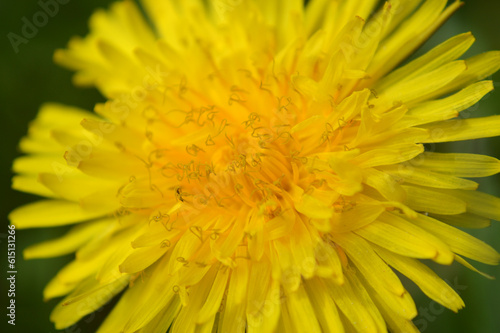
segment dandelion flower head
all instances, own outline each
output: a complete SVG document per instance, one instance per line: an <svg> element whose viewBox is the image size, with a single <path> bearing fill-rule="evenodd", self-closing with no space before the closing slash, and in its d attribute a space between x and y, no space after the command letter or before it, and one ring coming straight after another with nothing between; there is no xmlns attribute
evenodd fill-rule
<svg viewBox="0 0 500 333"><path fill-rule="evenodd" d="M65 236L27 248L25 258L46 258L75 252L75 258L57 274L44 290L45 299L65 296L50 317L58 329L69 327L122 292L118 302L98 332L388 332L415 332L416 305L394 271L411 279L431 299L455 312L465 306L458 294L419 259L428 259L447 266L454 261L476 270L465 258L488 264L498 264L500 256L494 249L455 227L487 227L491 219L500 220L500 199L476 190L477 183L466 178L489 176L500 172L500 161L490 156L460 153L439 153L427 150L424 145L500 135L500 116L470 118L458 116L494 88L486 78L500 68L500 52L489 52L460 61L475 39L469 32L455 36L416 59L401 65L461 4L458 0L448 5L446 0L396 0L383 3L374 0L332 1L196 0L174 1L144 0L115 2L108 10L97 10L90 19L90 33L84 38L73 38L66 49L55 52L56 62L75 71L74 84L96 87L107 99L92 112L54 103L45 105L19 145L26 155L15 160L13 188L46 197L15 210L9 217L17 228L72 226Z"/></svg>

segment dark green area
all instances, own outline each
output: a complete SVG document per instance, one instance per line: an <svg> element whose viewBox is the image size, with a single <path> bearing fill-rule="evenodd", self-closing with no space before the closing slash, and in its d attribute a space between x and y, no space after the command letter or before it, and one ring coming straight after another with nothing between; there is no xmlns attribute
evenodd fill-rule
<svg viewBox="0 0 500 333"><path fill-rule="evenodd" d="M102 101L102 97L93 89L78 89L71 85L71 73L53 64L52 56L55 49L64 47L71 36L87 33L87 21L93 9L107 6L111 1L88 0L84 1L70 0L66 5L60 5L59 12L46 23L28 43L19 45L19 52L15 53L6 35L10 32L20 35L24 17L31 21L40 8L36 1L1 1L0 6L0 74L0 120L2 136L0 162L1 170L0 185L2 192L1 216L4 222L0 231L2 279L1 309L5 309L6 303L5 279L7 215L12 209L26 203L34 201L35 197L10 190L11 166L12 160L19 155L16 144L26 132L29 121L34 118L40 105L48 101L54 101L91 109L95 103ZM500 332L500 281L488 280L456 264L449 267L434 266L440 275L458 288L467 308L456 314L442 308L421 294L417 288L409 284L409 289L422 312L426 311L429 315L417 317L419 327L426 332ZM44 303L42 299L42 291L45 285L65 263L70 260L71 256L48 260L23 261L21 252L28 245L58 236L64 232L65 228L24 230L17 232L17 271L16 298L17 312L15 328L6 324L5 310L1 310L1 332L57 332L49 320L50 311L57 304L57 300ZM458 33L472 31L478 40L469 55L500 48L500 3L486 0L477 0L467 3L423 48L428 48ZM500 139L496 138L439 146L446 151L465 151L491 155L500 158ZM474 115L481 116L500 113L500 93L494 92L481 101ZM107 307L103 310L86 318L66 332L93 332L111 307ZM500 222L494 222L491 228L470 232L500 251ZM500 176L480 180L480 190L500 196ZM478 268L491 275L500 277L500 268L477 264ZM500 75L498 74L492 78L498 88Z"/></svg>

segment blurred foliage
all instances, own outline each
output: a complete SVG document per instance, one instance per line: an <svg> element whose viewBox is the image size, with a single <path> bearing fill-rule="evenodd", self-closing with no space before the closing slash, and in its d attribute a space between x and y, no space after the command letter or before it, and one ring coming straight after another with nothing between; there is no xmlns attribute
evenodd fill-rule
<svg viewBox="0 0 500 333"><path fill-rule="evenodd" d="M1 215L7 225L7 215L12 209L26 203L34 201L36 197L10 190L11 166L13 159L20 155L17 148L18 140L26 133L28 124L35 116L40 105L48 100L77 106L91 110L96 103L104 100L95 89L77 89L71 83L71 73L53 64L52 57L54 50L65 46L70 37L77 35L86 35L88 17L97 7L107 7L111 1L88 0L84 1L72 1L60 6L58 14L48 20L47 24L39 29L37 35L19 46L19 52L15 53L7 37L10 31L21 35L22 17L30 19L41 9L36 1L2 1L0 5L2 40L0 50L0 122L3 132L0 178L2 193ZM500 281L488 280L454 263L451 267L440 267L433 265L439 274L457 288L466 303L466 308L457 314L444 309L428 299L411 283L407 284L421 312L426 312L427 316L419 315L417 324L424 332L500 332ZM16 294L17 314L15 327L9 326L1 332L57 332L49 320L50 311L57 304L58 300L43 302L42 289L62 266L70 260L72 256L46 260L23 261L22 250L31 244L56 237L64 233L66 227L50 229L17 230L17 279ZM498 34L500 30L500 1L476 0L468 3L444 25L434 37L420 50L418 54L454 35L471 30L478 39L468 55L500 48L500 39ZM441 151L464 151L491 155L500 158L500 138L453 144L444 144L438 147ZM104 309L85 318L66 332L94 332L113 305L109 303ZM500 113L500 93L494 92L481 101L473 116L481 116ZM469 232L500 250L500 222L494 222L490 228L483 230L473 230ZM500 196L500 176L479 179L480 190ZM6 264L6 225L0 230L1 252L1 262ZM491 275L500 277L500 268L477 264L478 268ZM496 74L493 79L499 87L500 74ZM7 327L4 314L0 327ZM2 294L5 290L5 278L2 278Z"/></svg>

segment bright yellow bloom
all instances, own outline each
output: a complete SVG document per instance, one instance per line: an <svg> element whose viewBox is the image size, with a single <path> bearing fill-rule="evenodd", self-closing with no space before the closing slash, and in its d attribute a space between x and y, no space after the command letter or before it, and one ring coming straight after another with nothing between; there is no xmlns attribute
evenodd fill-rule
<svg viewBox="0 0 500 333"><path fill-rule="evenodd" d="M46 299L67 295L50 317L59 330L73 324L124 290L123 295L98 332L110 332L196 332L292 332L415 332L416 305L390 266L415 282L427 296L455 312L464 306L459 295L418 259L430 259L446 266L456 261L474 270L464 257L488 264L498 264L500 256L494 249L454 227L487 227L491 219L500 220L500 199L477 191L477 183L464 178L494 175L500 171L500 161L490 156L426 152L423 144L474 139L500 135L500 116L471 119L458 115L493 89L491 81L481 81L500 68L500 52L491 52L457 61L475 40L469 32L456 36L400 68L394 68L415 51L462 4L457 1L446 8L446 0L394 0L375 11L377 0L312 0L305 6L302 0L182 0L142 0L142 4L154 27L150 27L133 1L124 1L93 14L88 37L71 39L68 49L56 51L55 61L76 71L75 84L97 87L109 101L94 108L96 114L62 105L45 104L20 146L27 155L14 161L14 188L48 198L13 211L9 218L18 229L76 224L64 237L27 248L25 258L44 258L76 252L76 258L56 275L43 292Z"/></svg>

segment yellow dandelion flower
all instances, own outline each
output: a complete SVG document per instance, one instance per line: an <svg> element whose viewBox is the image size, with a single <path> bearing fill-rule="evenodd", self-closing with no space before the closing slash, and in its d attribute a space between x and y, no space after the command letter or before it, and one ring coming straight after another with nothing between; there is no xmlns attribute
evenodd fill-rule
<svg viewBox="0 0 500 333"><path fill-rule="evenodd" d="M55 52L56 62L76 71L75 84L97 87L108 101L95 107L95 113L59 104L45 104L19 146L27 155L14 161L13 188L47 197L11 212L10 219L17 229L74 225L63 237L26 248L25 258L43 258L75 253L75 259L62 269L44 289L45 299L65 296L50 316L58 330L70 326L123 291L118 302L98 332L387 332L415 332L416 305L393 270L407 276L431 299L455 312L465 306L459 295L419 259L429 259L446 266L456 261L475 271L465 258L493 265L499 263L500 255L491 247L455 227L488 227L490 219L500 220L500 199L477 191L477 183L465 178L489 176L500 172L500 161L490 156L426 151L424 144L500 136L500 116L468 119L459 115L493 89L492 82L483 80L500 68L500 52L489 52L459 61L475 40L469 32L453 37L418 58L398 68L461 4L458 0L447 6L447 0L393 0L379 6L376 0L330 1L196 0L176 1L142 0L152 28L133 1L122 1L92 15L88 37L71 39L67 49Z"/></svg>

